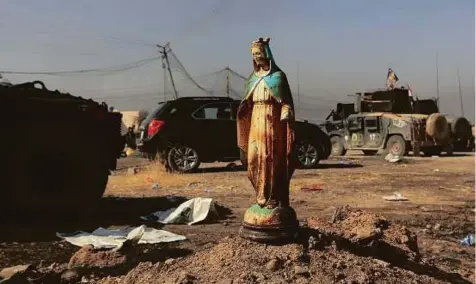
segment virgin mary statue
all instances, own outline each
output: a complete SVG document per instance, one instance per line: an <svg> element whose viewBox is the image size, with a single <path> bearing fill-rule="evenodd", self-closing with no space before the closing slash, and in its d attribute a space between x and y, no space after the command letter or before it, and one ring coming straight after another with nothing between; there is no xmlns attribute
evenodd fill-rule
<svg viewBox="0 0 476 284"><path fill-rule="evenodd" d="M253 61L253 70L247 82L244 97L237 112L238 128L238 147L247 154L248 168L248 177L251 182L256 194L256 204L248 209L245 214L244 223L253 226L270 226L281 227L281 221L278 217L286 212L276 212L276 208L286 208L287 215L292 214L291 219L295 218L295 213L289 206L289 188L290 180L294 171L294 161L293 154L294 134L291 126L294 121L294 108L290 88L285 73L276 65L269 46L269 38L264 40L262 38L252 43L251 50Z"/></svg>

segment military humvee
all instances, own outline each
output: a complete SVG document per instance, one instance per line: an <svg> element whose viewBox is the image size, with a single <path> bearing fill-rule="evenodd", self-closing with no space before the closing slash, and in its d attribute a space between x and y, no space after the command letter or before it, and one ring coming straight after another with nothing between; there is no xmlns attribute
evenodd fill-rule
<svg viewBox="0 0 476 284"><path fill-rule="evenodd" d="M367 155L375 154L380 150L396 156L403 156L412 150L415 155L419 155L421 150L425 155L439 155L443 150L450 154L452 153L452 143L448 123L444 116L438 113L434 113L430 115L413 113L413 101L408 95L408 89L401 88L390 90L379 90L362 94L356 94L355 113L348 116L343 122L344 128L333 132L331 136L332 146L332 154L336 156L345 154L347 150L361 150Z"/></svg>
<svg viewBox="0 0 476 284"><path fill-rule="evenodd" d="M453 146L455 150L471 150L474 146L474 141L472 133L472 128L471 124L465 117L461 117L450 115L444 115L449 124L450 131L451 137L452 135ZM429 115L435 113L439 113L439 108L436 99L424 99L422 100L416 100L414 103L414 113L426 114Z"/></svg>

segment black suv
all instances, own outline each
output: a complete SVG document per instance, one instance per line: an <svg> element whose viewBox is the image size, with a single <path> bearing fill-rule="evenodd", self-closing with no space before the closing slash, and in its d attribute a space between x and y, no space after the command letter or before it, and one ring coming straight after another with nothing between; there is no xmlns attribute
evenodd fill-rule
<svg viewBox="0 0 476 284"><path fill-rule="evenodd" d="M240 160L246 165L244 155L237 146L237 131L236 114L240 101L225 97L185 97L160 103L159 107L150 113L142 123L139 129L140 135L138 146L139 151L145 153L151 158L157 158L171 170L182 172L190 172L196 170L202 162L229 162ZM317 165L320 160L329 158L330 152L330 141L328 136L316 125L305 122L297 121L294 125L296 141L296 156L302 168L311 168Z"/></svg>

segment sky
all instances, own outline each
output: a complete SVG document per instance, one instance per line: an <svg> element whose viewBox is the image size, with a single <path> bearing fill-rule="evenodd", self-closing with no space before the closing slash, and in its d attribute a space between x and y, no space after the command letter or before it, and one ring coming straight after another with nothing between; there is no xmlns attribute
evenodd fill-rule
<svg viewBox="0 0 476 284"><path fill-rule="evenodd" d="M202 84L212 84L213 78L204 79L206 75L228 66L247 77L252 69L249 47L251 42L259 37L271 37L271 47L277 63L287 75L301 118L322 120L338 101L351 101L348 94L385 87L386 72L389 67L395 71L403 85L409 84L420 98L436 97L436 67L438 63L441 112L457 115L461 114L458 92L457 70L459 69L465 116L474 122L475 104L475 0L449 0L394 1L386 0L302 0L298 1L280 0L259 1L241 0L139 0L135 2L123 0L79 1L43 0L2 0L0 12L0 71L30 72L90 69L116 66L158 56L157 44L162 45L169 42L173 52L192 77L202 77ZM157 60L138 68L106 75L91 73L63 76L27 75L2 74L14 83L40 79L51 89L58 89L77 95L103 100L119 109L153 108L157 101L164 98L164 81L161 61ZM203 95L172 65L172 71L180 95ZM166 96L170 96L170 85L168 81ZM234 85L242 86L243 82L235 80Z"/></svg>

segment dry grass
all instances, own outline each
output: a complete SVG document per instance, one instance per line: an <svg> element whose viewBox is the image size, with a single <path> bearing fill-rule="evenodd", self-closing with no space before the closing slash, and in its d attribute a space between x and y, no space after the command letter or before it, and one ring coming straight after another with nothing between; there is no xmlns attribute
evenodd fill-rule
<svg viewBox="0 0 476 284"><path fill-rule="evenodd" d="M348 204L368 208L379 208L397 205L397 203L384 201L382 197L398 192L407 197L412 204L455 205L461 204L466 199L470 198L474 199L474 156L438 158L427 158L409 159L407 163L391 164L379 159L354 159L354 163L363 165L363 167L340 167L337 161L326 161L329 165L316 170L296 170L291 183L291 198L313 203L320 208ZM234 203L232 199L239 196L245 199L252 198L254 194L251 185L246 176L246 171L207 171L203 173L189 174L169 174L160 164L151 164L134 175L120 174L111 177L106 194L118 196L153 196L173 194L189 197L204 196L210 196L218 199L223 203ZM316 192L303 192L300 188L317 185L324 190ZM151 189L156 182L160 185L160 189ZM211 165L216 167L221 165Z"/></svg>
<svg viewBox="0 0 476 284"><path fill-rule="evenodd" d="M185 186L197 179L192 175L176 173L167 173L164 167L159 163L152 163L140 169L139 168L137 174L131 174L127 173L115 175L110 177L109 183L106 191L106 195L127 196L141 196L155 195L154 192L166 188L186 187ZM157 184L159 188L154 188Z"/></svg>

